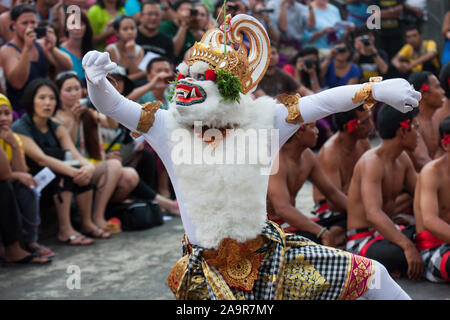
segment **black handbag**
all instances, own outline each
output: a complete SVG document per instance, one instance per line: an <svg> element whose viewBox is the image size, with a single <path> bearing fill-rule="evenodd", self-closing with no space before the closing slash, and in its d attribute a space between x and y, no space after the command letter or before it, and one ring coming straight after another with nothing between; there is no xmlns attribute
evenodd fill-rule
<svg viewBox="0 0 450 320"><path fill-rule="evenodd" d="M159 206L155 200L149 201L138 200L132 203L122 204L110 204L107 209L105 215L107 219L115 217L121 221L122 225L122 230L127 231L143 230L164 224L163 215Z"/></svg>

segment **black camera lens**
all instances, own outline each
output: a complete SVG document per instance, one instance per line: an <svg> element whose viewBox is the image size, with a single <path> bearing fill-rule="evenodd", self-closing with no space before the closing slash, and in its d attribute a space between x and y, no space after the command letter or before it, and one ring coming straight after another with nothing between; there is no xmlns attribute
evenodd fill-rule
<svg viewBox="0 0 450 320"><path fill-rule="evenodd" d="M227 9L230 11L234 12L238 10L238 5L234 5L230 4Z"/></svg>
<svg viewBox="0 0 450 320"><path fill-rule="evenodd" d="M366 35L361 37L361 41L365 46L369 46L370 44L370 37Z"/></svg>
<svg viewBox="0 0 450 320"><path fill-rule="evenodd" d="M314 64L314 60L310 58L306 58L304 61L304 63L307 69L309 69L313 68Z"/></svg>
<svg viewBox="0 0 450 320"><path fill-rule="evenodd" d="M196 16L198 13L198 9L192 8L190 10L190 15L192 16Z"/></svg>
<svg viewBox="0 0 450 320"><path fill-rule="evenodd" d="M336 50L337 53L344 53L348 50L344 47L338 47Z"/></svg>

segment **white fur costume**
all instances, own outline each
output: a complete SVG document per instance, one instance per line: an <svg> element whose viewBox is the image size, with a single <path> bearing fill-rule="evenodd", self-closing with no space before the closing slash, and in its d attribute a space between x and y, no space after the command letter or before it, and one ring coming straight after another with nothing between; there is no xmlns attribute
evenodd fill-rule
<svg viewBox="0 0 450 320"><path fill-rule="evenodd" d="M261 170L270 165L278 150L298 129L302 123L292 124L285 122L289 112L285 106L268 97L252 99L250 95L241 94L239 103L223 103L217 85L212 81L198 79L207 69L204 62L197 62L190 67L183 63L178 69L186 77L180 82L191 88L197 88L207 98L200 103L188 105L181 103L183 92L179 93L169 105L169 110L158 110L151 128L146 132L140 132L159 155L167 170L175 191L179 205L184 228L191 244L210 249L217 249L223 239L230 238L242 243L259 235L266 221L266 196L269 175L261 174ZM220 153L224 149L224 155L232 150L226 147L226 143L234 138L233 134L220 142L217 148L213 149L194 132L195 121L201 121L203 126L211 128L226 128L241 129L245 132L250 129L267 129L267 144L261 148L268 150L270 164L254 163L234 164L207 164L204 158L200 163L195 163L196 152L183 156L182 151L195 150L195 145L200 147L202 154ZM106 78L106 74L115 67L107 53L91 51L82 60L88 80L88 90L91 101L99 111L117 120L132 131L136 131L141 115L141 105L126 99L118 93ZM336 112L348 111L358 106L361 102L354 104L352 98L363 85L354 85L335 88L310 96L302 97L299 101L299 107L304 123L310 123ZM417 106L421 96L404 79L394 79L373 84L373 97L377 100L387 103L403 112L408 111ZM244 154L250 157L253 151L248 144L233 147L235 155ZM182 137L190 137L184 141L194 147L184 147L180 143ZM271 140L274 132L269 129L278 129L278 141ZM245 17L235 16L232 22Z"/></svg>

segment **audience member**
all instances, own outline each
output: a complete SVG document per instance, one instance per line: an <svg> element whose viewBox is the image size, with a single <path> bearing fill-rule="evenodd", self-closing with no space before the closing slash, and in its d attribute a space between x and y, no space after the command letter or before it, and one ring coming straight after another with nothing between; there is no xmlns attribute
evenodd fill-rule
<svg viewBox="0 0 450 320"><path fill-rule="evenodd" d="M450 154L450 117L447 117L441 122L439 127L441 144L445 152L442 156L426 165L418 176L417 185L415 190L414 211L417 233L415 236L416 246L421 254L424 261L425 267L424 277L428 280L434 282L450 282L450 240L450 213L448 209L450 206L450 192L448 187L450 184Z"/></svg>
<svg viewBox="0 0 450 320"><path fill-rule="evenodd" d="M367 12L368 7L370 0L346 0L346 6L347 16L346 20L353 23L356 27L363 25L365 25L369 16Z"/></svg>
<svg viewBox="0 0 450 320"><path fill-rule="evenodd" d="M206 5L200 2L201 3L195 3L193 7L193 10L197 10L196 13L196 20L194 24L193 22L193 26L192 31L197 41L200 41L207 30L213 26L213 22L210 17L210 15L208 9Z"/></svg>
<svg viewBox="0 0 450 320"><path fill-rule="evenodd" d="M375 45L375 36L372 30L369 30L365 25L355 30L353 44L355 51L353 58L353 62L359 67L362 73L362 77L361 82L368 82L371 77L383 76L387 74L389 66L389 59L387 53L381 49L377 49Z"/></svg>
<svg viewBox="0 0 450 320"><path fill-rule="evenodd" d="M174 49L175 60L176 64L180 63L183 59L185 52L191 48L197 40L192 32L192 25L196 20L196 16L192 10L193 6L191 0L178 0L174 8L176 12L176 18L172 21L163 21L159 27L159 31L172 38Z"/></svg>
<svg viewBox="0 0 450 320"><path fill-rule="evenodd" d="M309 0L307 2L308 6L293 0L281 0L281 4L279 0L270 0L267 6L271 11L270 16L271 22L279 35L280 35L280 53L282 57L281 64L282 65L292 59L300 48L304 37L304 33L307 29L312 30L316 23L314 12Z"/></svg>
<svg viewBox="0 0 450 320"><path fill-rule="evenodd" d="M353 25L345 28L338 28L335 24L342 21L340 13L337 7L329 3L329 0L315 0L312 4L313 8L314 8L315 24L311 30L305 30L305 39L309 44L321 49L331 49L336 42L348 32L355 28Z"/></svg>
<svg viewBox="0 0 450 320"><path fill-rule="evenodd" d="M35 2L34 6L36 11L36 15L39 22L44 20L50 22L48 23L53 23L53 17L55 13L53 9L53 8L59 0L35 0Z"/></svg>
<svg viewBox="0 0 450 320"><path fill-rule="evenodd" d="M124 15L122 15L114 20L113 25L118 41L107 46L105 50L110 54L111 61L115 62L126 69L128 78L134 82L145 76L145 71L139 70L139 64L144 56L144 50L140 45L136 44L137 30L137 26L135 20L131 17Z"/></svg>
<svg viewBox="0 0 450 320"><path fill-rule="evenodd" d="M403 5L405 0L394 0L390 1L380 0L372 0L370 4L377 5L380 9L380 19L381 17L380 25L381 29L379 30L377 42L377 48L384 50L388 55L389 59L393 58L395 54L399 51L402 45L403 41L402 27L400 21L400 17L403 12Z"/></svg>
<svg viewBox="0 0 450 320"><path fill-rule="evenodd" d="M11 170L11 184L16 198L21 200L17 202L20 213L20 218L24 234L22 238L26 250L41 257L53 257L55 253L48 248L38 243L38 227L40 223L39 200L36 194L32 191L31 186L36 187L36 182L28 172L21 139L17 134L13 133L10 127L13 121L12 107L7 97L0 94L0 147L5 153L8 159Z"/></svg>
<svg viewBox="0 0 450 320"><path fill-rule="evenodd" d="M0 44L3 44L10 41L13 37L14 33L11 27L10 28L11 22L11 10L9 9L0 14L0 36L1 40ZM28 4L32 5L33 4L33 0L12 0L11 3L11 8L12 8L20 4Z"/></svg>
<svg viewBox="0 0 450 320"><path fill-rule="evenodd" d="M315 186L322 191L329 201L341 210L345 211L347 207L347 199L345 195L335 187L323 172L314 154L309 148L314 147L317 140L317 130L314 123L302 125L299 129L283 146L279 152L278 161L277 172L271 175L269 180L267 198L268 206L268 214L271 220L275 221L289 232L294 232L324 245L335 247L337 245L333 227L329 223L329 219L315 222L303 215L295 206L295 199L297 194L307 179Z"/></svg>
<svg viewBox="0 0 450 320"><path fill-rule="evenodd" d="M352 63L353 50L347 42L339 41L333 47L330 54L328 56L321 64L321 75L325 80L325 85L329 88L331 88L339 86L359 83L359 79L361 78L361 72L358 67L358 66Z"/></svg>
<svg viewBox="0 0 450 320"><path fill-rule="evenodd" d="M449 11L445 14L444 21L442 27L442 31L441 31L444 38L445 42L444 48L442 54L442 67L450 61L450 11Z"/></svg>
<svg viewBox="0 0 450 320"><path fill-rule="evenodd" d="M159 100L162 104L161 109L167 109L169 101L168 93L169 81L173 79L173 68L171 62L167 58L163 57L157 57L152 59L147 66L147 73L146 75L148 83L144 86L147 91L138 99L138 103L143 104L149 102Z"/></svg>
<svg viewBox="0 0 450 320"><path fill-rule="evenodd" d="M407 275L410 279L419 279L423 273L423 261L413 242L414 226L409 226L403 229L392 221L396 198L404 188L413 196L416 182L416 172L405 150L413 151L417 143L417 124L414 111L402 113L389 106L383 106L378 113L377 126L382 141L380 145L364 153L356 164L348 193L347 238L346 249L350 252L374 259L382 263L393 276Z"/></svg>
<svg viewBox="0 0 450 320"><path fill-rule="evenodd" d="M335 121L338 132L331 137L321 148L317 157L318 162L324 173L333 184L337 188L345 194L347 194L353 174L354 167L359 159L366 151L370 149L370 144L368 137L374 127L370 111L366 110L361 106L356 109L347 112L334 114ZM313 187L313 199L316 205L315 215L321 218L333 218L339 222L340 232L340 237L345 237L346 221L346 207L344 212L340 212L329 203L327 201L327 197L321 194L317 187Z"/></svg>
<svg viewBox="0 0 450 320"><path fill-rule="evenodd" d="M74 18L74 15L67 15L65 23L65 32L68 39L61 44L60 49L65 52L70 56L73 65L72 70L76 72L78 77L82 80L84 88L86 85L86 81L84 71L82 67L82 57L88 52L94 49L93 46L93 32L86 14L81 11L80 18L80 25L69 23L70 19Z"/></svg>
<svg viewBox="0 0 450 320"><path fill-rule="evenodd" d="M0 48L0 54L2 57L7 86L7 95L10 100L14 110L22 113L27 106L21 104L20 100L24 93L24 87L34 79L47 76L49 69L49 64L54 66L59 71L69 70L72 69L72 63L69 56L56 47L56 37L52 28L47 28L45 36L37 41L37 35L34 29L37 25L37 20L35 10L29 5L23 4L13 8L11 12L11 17L12 21L11 26L14 32L12 40Z"/></svg>
<svg viewBox="0 0 450 320"><path fill-rule="evenodd" d="M154 1L143 2L142 8L136 41L144 50L146 53L150 51L164 57L168 58L173 64L174 60L173 42L171 38L158 30L162 20L163 13L158 2Z"/></svg>
<svg viewBox="0 0 450 320"><path fill-rule="evenodd" d="M436 122L437 123L441 123L442 120L449 116L450 116L450 63L448 63L442 67L439 77L439 79L441 87L444 91L444 100L441 108L440 108L434 113L433 118Z"/></svg>
<svg viewBox="0 0 450 320"><path fill-rule="evenodd" d="M107 127L114 128L118 128L118 123L114 120L88 107L88 102L80 103L82 95L82 87L81 82L75 73L71 72L66 72L57 77L56 82L59 92L60 106L52 120L64 127L70 135L72 142L83 157L86 157L94 163L95 168L91 182L97 186L95 194L95 199L93 209L93 220L96 225L104 230L111 231L105 218L105 212L108 202L118 202L122 201L136 188L139 179L138 175L134 169L122 167L121 162L115 159L109 159L102 161L92 159L86 147L86 133L91 133L92 137L96 131L87 131L89 122Z"/></svg>
<svg viewBox="0 0 450 320"><path fill-rule="evenodd" d="M94 37L93 38L94 45L96 46L98 51L103 51L106 46L117 41L117 38L113 26L113 21L119 16L125 14L125 11L122 5L121 0L98 0L95 5L90 8L87 13L93 32Z"/></svg>
<svg viewBox="0 0 450 320"><path fill-rule="evenodd" d="M292 61L292 64L288 64L283 67L283 70L287 72L298 82L304 85L308 89L315 93L320 91L322 88L322 82L320 77L319 52L317 48L310 46L306 46L299 51Z"/></svg>
<svg viewBox="0 0 450 320"><path fill-rule="evenodd" d="M401 22L405 25L410 25L412 24L420 26L423 22L427 20L427 0L406 0L404 4L404 9L403 13L401 17Z"/></svg>
<svg viewBox="0 0 450 320"><path fill-rule="evenodd" d="M280 43L280 35L276 26L271 20L270 14L276 10L273 8L269 8L267 4L266 0L256 0L252 1L252 5L249 9L251 15L259 21L263 25L267 32L270 40L277 44Z"/></svg>
<svg viewBox="0 0 450 320"><path fill-rule="evenodd" d="M311 91L305 88L302 84L298 83L295 79L282 69L277 66L279 59L277 48L275 45L271 45L270 51L271 49L270 60L269 65L267 70L257 87L257 89L254 94L257 97L261 96L266 95L273 97L283 93L294 94L298 92L302 95L307 95L311 93Z"/></svg>
<svg viewBox="0 0 450 320"><path fill-rule="evenodd" d="M45 257L41 257L36 253L30 253L22 249L19 242L22 240L22 231L20 221L20 214L14 190L10 183L12 172L8 162L8 160L2 148L0 148L0 200L2 204L2 213L0 216L0 239L4 248L0 248L0 255L6 263L31 264L45 264L52 261Z"/></svg>
<svg viewBox="0 0 450 320"><path fill-rule="evenodd" d="M43 191L41 199L45 204L52 199L57 213L59 230L57 238L61 242L71 245L91 245L94 241L91 237L106 239L110 237L109 233L95 225L91 216L92 210L93 186L91 182L95 167L81 156L75 147L66 129L53 121L51 119L59 103L57 88L49 79L37 78L27 85L24 95L24 103L27 112L11 126L13 131L19 134L22 141L28 164L33 175L44 167L48 167L55 173L56 177ZM82 235L73 228L70 217L70 212L72 196L74 196L81 216L81 231L90 237ZM65 161L66 151L70 151L71 156L78 161L77 166L73 166Z"/></svg>
<svg viewBox="0 0 450 320"><path fill-rule="evenodd" d="M438 74L439 66L437 44L432 40L423 40L422 36L417 26L408 26L405 30L406 43L391 61L392 64L403 77L407 78L411 72L415 72L424 70L429 71L436 75Z"/></svg>

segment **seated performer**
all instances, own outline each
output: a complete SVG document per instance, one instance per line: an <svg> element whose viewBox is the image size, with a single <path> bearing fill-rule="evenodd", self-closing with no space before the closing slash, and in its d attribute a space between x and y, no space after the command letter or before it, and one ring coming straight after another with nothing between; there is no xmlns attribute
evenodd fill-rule
<svg viewBox="0 0 450 320"><path fill-rule="evenodd" d="M378 261L384 265L391 274L398 276L407 274L409 278L416 279L422 277L423 267L423 262L412 240L413 226L402 229L392 221L396 198L404 188L413 196L416 179L416 173L410 159L404 150L414 150L417 143L417 122L413 111L404 114L385 105L380 110L378 114L377 125L382 142L379 146L368 151L360 158L355 167L348 194L347 239L346 250Z"/></svg>
<svg viewBox="0 0 450 320"><path fill-rule="evenodd" d="M314 222L300 212L295 206L295 199L297 194L307 179L311 181L315 187L321 190L330 201L338 208L344 211L347 209L347 197L331 183L331 182L324 174L314 154L310 148L314 147L317 141L318 131L314 123L302 125L300 128L284 145L279 152L278 163L278 169L276 173L270 176L269 181L267 198L268 202L268 207L267 207L269 218L283 227L285 231L295 233L303 236L316 242L327 246L336 247L336 241L334 235L328 230L329 222L325 220Z"/></svg>
<svg viewBox="0 0 450 320"><path fill-rule="evenodd" d="M439 123L433 117L436 111L442 107L444 96L444 90L440 87L440 82L435 75L428 71L422 71L411 74L408 80L416 90L421 92L422 98L419 103L417 119L419 126L418 132L425 145L424 149L426 153L424 158L428 160L424 163L420 163L422 167L428 162L438 157L443 153L439 142ZM419 151L417 147L413 155L416 155ZM419 153L419 159L422 157Z"/></svg>
<svg viewBox="0 0 450 320"><path fill-rule="evenodd" d="M416 247L420 252L425 263L425 268L424 277L430 281L435 282L450 282L450 188L450 115L440 123L440 128L441 144L446 153L439 158L430 162L424 167L419 175L415 192L414 209L414 213L416 221L416 229L417 233L415 237Z"/></svg>
<svg viewBox="0 0 450 320"><path fill-rule="evenodd" d="M137 134L141 134L158 154L166 167L179 203L181 216L186 233L184 244L185 254L174 266L168 278L169 287L178 299L355 299L361 296L370 299L409 299L408 295L392 280L384 267L375 261L340 250L319 245L300 236L288 234L266 218L266 197L271 164L280 147L305 123L310 123L333 113L351 110L364 103L371 108L378 100L387 103L405 113L417 106L421 96L403 79L393 79L381 82L339 87L304 97L284 95L278 98L280 103L269 97L252 98L251 93L262 77L268 65L270 49L267 33L257 20L245 14L240 14L233 17L227 16L221 28L214 28L207 31L200 42L192 47L189 59L178 66L179 72L175 89L167 110L159 109L160 103L155 101L142 106L121 96L105 77L115 67L107 53L90 52L83 57L83 64L88 81L88 90L91 101L100 112L112 117ZM249 52L243 43L244 37L249 42ZM373 286L371 281L380 281L380 286Z"/></svg>
<svg viewBox="0 0 450 320"><path fill-rule="evenodd" d="M370 149L370 143L368 139L369 133L374 129L371 112L361 106L356 109L334 115L335 123L338 130L321 148L317 157L320 166L325 174L336 188L347 194L355 165L364 152ZM333 222L330 229L338 241L338 243L345 242L346 218L346 208L341 212L327 201L328 197L325 197L314 185L313 194L314 201L316 204L315 213L320 220L327 219Z"/></svg>

